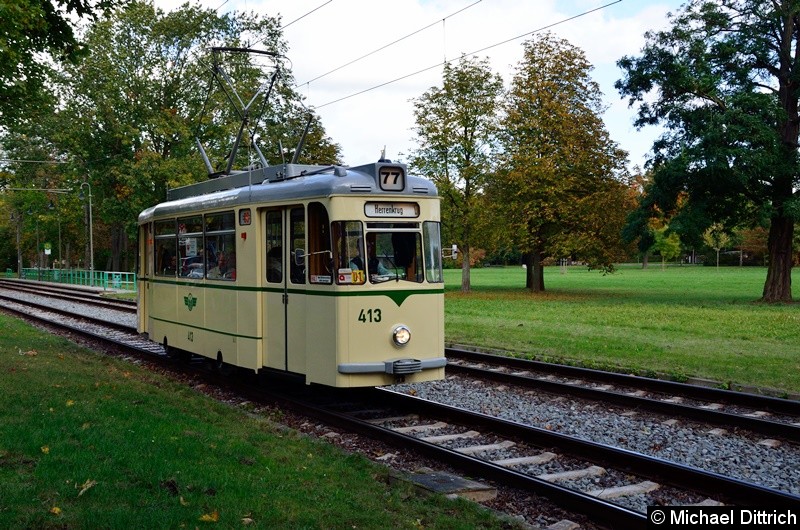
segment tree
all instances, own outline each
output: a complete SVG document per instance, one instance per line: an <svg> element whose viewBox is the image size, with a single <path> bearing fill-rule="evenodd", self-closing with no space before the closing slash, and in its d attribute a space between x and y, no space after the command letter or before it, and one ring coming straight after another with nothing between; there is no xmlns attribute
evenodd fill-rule
<svg viewBox="0 0 800 530"><path fill-rule="evenodd" d="M681 251L681 243L679 235L677 233L669 231L669 227L665 226L655 231L655 241L653 245L653 250L658 252L661 256L662 260L662 270L665 269L665 262L679 256Z"/></svg>
<svg viewBox="0 0 800 530"><path fill-rule="evenodd" d="M623 241L629 244L635 243L642 260L642 268L647 269L649 262L649 253L655 242L655 230L661 217L649 197L649 188L651 184L651 174L639 174L634 175L631 186L632 200L639 206L628 214L626 221L621 233Z"/></svg>
<svg viewBox="0 0 800 530"><path fill-rule="evenodd" d="M470 291L470 254L479 224L479 217L485 210L481 205L483 187L492 171L492 147L497 130L497 111L503 88L500 76L491 71L488 60L462 56L454 67L448 63L444 67L442 87L432 87L414 102L416 142L419 146L410 156L410 167L433 179L443 198L443 221L445 237L454 238L462 251L462 292Z"/></svg>
<svg viewBox="0 0 800 530"><path fill-rule="evenodd" d="M720 223L716 223L708 228L703 234L703 240L708 247L714 249L716 253L716 268L719 269L719 253L721 249L726 247L730 242L730 236L724 231L724 227Z"/></svg>
<svg viewBox="0 0 800 530"><path fill-rule="evenodd" d="M623 57L618 63L626 74L615 86L637 109L636 127L662 123L667 130L653 145L654 201L665 211L672 210L681 192L689 197L673 222L706 227L717 221L728 227L769 225L769 266L761 299L768 302L791 301L792 242L795 222L800 218L800 172L798 162L800 75L800 3L795 0L690 0L676 15L671 15L671 30L646 33L646 44L639 57Z"/></svg>
<svg viewBox="0 0 800 530"><path fill-rule="evenodd" d="M138 212L166 198L166 190L208 178L193 139L198 135L218 169L225 168L223 153L229 152L240 123L234 108L222 90L208 90L213 59L207 50L214 46L242 47L245 39L263 40L263 48L283 55L287 48L280 35L278 18L239 13L219 14L214 10L186 4L169 14L146 2L135 2L108 19L94 25L85 37L93 52L83 63L65 66L60 87L65 101L57 115L60 124L49 131L54 142L75 161L73 169L78 180L89 179L94 197L95 219L109 228L107 269L129 271L127 240L135 234ZM286 69L265 107L264 120L271 126L270 135L287 136L295 143L305 125L306 111L293 87L291 72ZM244 53L226 65L243 100L248 102L263 80L264 71ZM329 141L315 115L302 160L337 162L339 148ZM248 131L236 160L236 169L251 163L246 147L253 141ZM265 156L273 162L281 160L279 149L262 146Z"/></svg>
<svg viewBox="0 0 800 530"><path fill-rule="evenodd" d="M518 64L505 105L501 140L502 150L496 182L491 187L498 223L513 242L527 257L527 287L535 292L544 290L543 262L546 257L562 258L573 257L587 262L592 267L612 269L613 263L625 253L619 238L630 197L625 182L619 177L623 174L626 155L610 138L600 116L603 110L599 86L589 77L592 69L582 50L548 33L524 43L524 57Z"/></svg>
<svg viewBox="0 0 800 530"><path fill-rule="evenodd" d="M51 70L48 58L60 62L76 63L88 53L87 47L76 38L75 29L80 19L96 20L99 13L107 13L115 6L121 5L128 0L0 0L0 39L2 50L0 54L0 124L8 125L17 118L24 117L26 110L36 105Z"/></svg>

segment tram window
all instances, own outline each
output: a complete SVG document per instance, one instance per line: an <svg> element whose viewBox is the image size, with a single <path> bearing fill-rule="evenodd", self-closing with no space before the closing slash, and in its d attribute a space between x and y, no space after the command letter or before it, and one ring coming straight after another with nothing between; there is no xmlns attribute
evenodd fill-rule
<svg viewBox="0 0 800 530"><path fill-rule="evenodd" d="M366 233L367 265L367 275L371 283L380 283L388 281L408 281L423 282L422 265L421 240L420 234L415 232L382 232L370 231Z"/></svg>
<svg viewBox="0 0 800 530"><path fill-rule="evenodd" d="M361 221L341 221L332 223L335 254L334 258L336 267L337 283L342 284L363 284L366 277L361 256L364 256L363 243L363 229Z"/></svg>
<svg viewBox="0 0 800 530"><path fill-rule="evenodd" d="M266 235L267 281L273 283L283 283L283 267L282 234L283 236L282 211L268 211L266 218Z"/></svg>
<svg viewBox="0 0 800 530"><path fill-rule="evenodd" d="M376 264L369 271L370 282L378 283L390 280L402 280L420 283L423 281L422 264L422 252L421 237L419 233L411 232L374 232L376 240L376 253L371 262Z"/></svg>
<svg viewBox="0 0 800 530"><path fill-rule="evenodd" d="M169 219L163 220L155 221L154 225L155 235L158 236L170 236L174 237L176 233L175 219Z"/></svg>
<svg viewBox="0 0 800 530"><path fill-rule="evenodd" d="M231 232L235 230L235 216L233 211L228 211L224 212L219 212L205 215L205 229L207 233L212 232L220 232L227 231Z"/></svg>
<svg viewBox="0 0 800 530"><path fill-rule="evenodd" d="M203 234L203 220L201 215L178 219L178 242L179 276L190 278L203 278L204 259Z"/></svg>
<svg viewBox="0 0 800 530"><path fill-rule="evenodd" d="M154 255L155 263L154 265L155 275L160 276L175 276L177 269L176 230L176 226L174 218L167 220L163 220L155 221L154 226L155 237L154 244Z"/></svg>
<svg viewBox="0 0 800 530"><path fill-rule="evenodd" d="M439 283L443 282L442 262L442 253L440 233L440 223L436 222L423 222L423 240L425 256L425 262L426 278L429 283Z"/></svg>
<svg viewBox="0 0 800 530"><path fill-rule="evenodd" d="M292 256L296 250L301 250L305 255L305 214L303 206L290 209L290 232L289 239L291 246ZM298 264L295 259L290 259L290 279L293 284L305 284L305 268L304 264Z"/></svg>
<svg viewBox="0 0 800 530"><path fill-rule="evenodd" d="M205 263L206 277L210 279L231 281L236 279L235 229L235 215L233 211L210 214L205 215Z"/></svg>
<svg viewBox="0 0 800 530"><path fill-rule="evenodd" d="M308 205L308 223L309 263L310 283L327 284L332 283L332 258L329 217L326 209L321 203L315 202Z"/></svg>

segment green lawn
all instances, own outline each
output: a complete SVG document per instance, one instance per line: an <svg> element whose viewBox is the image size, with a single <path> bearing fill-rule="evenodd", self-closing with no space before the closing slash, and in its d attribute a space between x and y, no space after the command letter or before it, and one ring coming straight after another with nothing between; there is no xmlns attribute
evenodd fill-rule
<svg viewBox="0 0 800 530"><path fill-rule="evenodd" d="M390 485L389 471L359 455L349 455L333 446L282 428L279 417L218 402L193 389L129 363L94 353L0 314L0 396L0 528L68 529L75 528L131 529L226 528L506 528L488 512L466 501L449 501L440 496L421 496L404 483Z"/></svg>
<svg viewBox="0 0 800 530"><path fill-rule="evenodd" d="M623 266L614 274L606 275L580 267L570 267L564 272L558 267L547 268L545 274L546 293L534 294L524 289L525 271L519 267L472 269L473 292L466 294L460 293L460 270L446 270L445 336L448 342L514 351L531 357L639 373L657 373L680 379L687 376L713 379L726 384L763 387L796 394L800 392L800 304L770 305L758 303L766 275L765 268L670 266L663 270L658 263L645 270L637 266Z"/></svg>

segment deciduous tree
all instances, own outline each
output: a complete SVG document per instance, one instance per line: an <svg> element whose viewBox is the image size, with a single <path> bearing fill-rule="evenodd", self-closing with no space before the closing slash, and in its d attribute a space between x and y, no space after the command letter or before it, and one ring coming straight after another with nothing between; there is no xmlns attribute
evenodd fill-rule
<svg viewBox="0 0 800 530"><path fill-rule="evenodd" d="M217 169L225 169L224 155L229 151L240 122L234 107L217 85L208 90L213 66L210 50L213 46L244 47L246 40L262 40L261 48L284 55L287 48L281 36L277 17L238 13L219 14L215 10L187 4L171 12L164 12L148 2L136 2L90 29L85 38L93 53L81 63L65 67L62 84L65 106L59 113L61 128L50 132L73 159L81 178L90 178L95 202L95 219L110 227L111 260L106 266L113 270L130 268L121 262L127 236L133 236L139 211L165 199L167 189L203 180L208 177L193 138L199 135ZM300 96L291 89L291 72L288 68L272 93L260 125L278 138L287 135L292 148L306 123ZM244 54L225 65L243 100L247 102L265 78L257 75L265 73ZM316 115L301 161L337 162L339 149L326 137ZM234 168L249 164L247 145L253 139L245 136ZM261 146L269 161L280 160L280 150Z"/></svg>
<svg viewBox="0 0 800 530"><path fill-rule="evenodd" d="M716 268L719 269L719 254L721 249L726 247L730 242L730 236L725 231L723 226L716 222L703 233L703 240L708 247L714 249L716 253Z"/></svg>
<svg viewBox="0 0 800 530"><path fill-rule="evenodd" d="M798 137L800 133L800 3L796 0L690 0L672 17L670 30L646 33L646 44L639 57L623 57L618 64L626 74L615 86L637 109L636 126L662 124L667 130L653 145L654 199L664 211L673 210L680 193L687 193L688 200L671 223L706 227L718 221L727 227L769 225L769 266L761 299L768 302L791 301L792 242L795 222L800 218L800 167L798 163Z"/></svg>
<svg viewBox="0 0 800 530"><path fill-rule="evenodd" d="M626 213L633 207L623 176L626 155L610 138L601 119L603 109L599 87L590 75L592 68L582 50L550 34L544 34L524 43L524 57L518 64L505 105L501 140L502 152L496 181L491 188L494 204L498 206L496 219L511 239L527 256L527 287L536 292L544 290L543 262L545 258L573 258L587 262L591 267L613 268L613 263L623 255L620 234Z"/></svg>
<svg viewBox="0 0 800 530"><path fill-rule="evenodd" d="M88 50L75 34L76 26L81 19L97 20L98 14L106 13L115 6L124 4L127 0L0 0L0 124L8 126L16 119L24 116L28 109L36 105L51 70L50 60L75 63L85 56Z"/></svg>
<svg viewBox="0 0 800 530"><path fill-rule="evenodd" d="M661 255L662 263L662 270L665 269L666 261L670 260L679 256L681 251L681 243L679 235L675 232L669 231L669 227L665 226L655 231L655 241L652 248Z"/></svg>
<svg viewBox="0 0 800 530"><path fill-rule="evenodd" d="M488 60L463 56L456 65L445 64L442 86L431 88L415 101L416 141L419 147L411 153L410 166L432 179L437 185L444 200L443 211L444 236L446 241L457 243L462 251L462 292L470 291L470 254L479 224L479 218L486 210L481 207L483 187L492 170L492 148L497 130L497 113L503 88L500 76L492 72Z"/></svg>

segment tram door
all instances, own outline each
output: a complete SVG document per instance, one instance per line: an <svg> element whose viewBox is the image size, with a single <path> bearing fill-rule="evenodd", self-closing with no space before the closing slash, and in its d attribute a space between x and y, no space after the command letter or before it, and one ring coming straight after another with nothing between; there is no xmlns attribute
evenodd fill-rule
<svg viewBox="0 0 800 530"><path fill-rule="evenodd" d="M306 373L306 323L305 312L306 298L305 294L306 280L305 267L295 261L294 252L300 248L305 255L306 241L306 231L305 214L303 205L285 208L266 211L265 244L266 260L266 306L264 312L266 336L266 348L265 365L271 368L299 373Z"/></svg>

